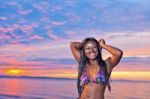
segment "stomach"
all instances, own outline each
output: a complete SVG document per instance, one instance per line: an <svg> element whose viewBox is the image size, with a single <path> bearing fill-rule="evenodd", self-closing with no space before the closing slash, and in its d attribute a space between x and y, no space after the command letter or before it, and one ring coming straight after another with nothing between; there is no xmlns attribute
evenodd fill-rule
<svg viewBox="0 0 150 99"><path fill-rule="evenodd" d="M91 82L85 85L84 86L83 91L81 95L80 99L104 99L104 93L106 88L106 84L98 84Z"/></svg>

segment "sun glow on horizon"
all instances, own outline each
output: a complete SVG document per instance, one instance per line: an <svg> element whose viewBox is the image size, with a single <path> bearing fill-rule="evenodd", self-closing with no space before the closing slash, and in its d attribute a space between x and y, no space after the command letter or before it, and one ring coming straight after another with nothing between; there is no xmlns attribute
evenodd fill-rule
<svg viewBox="0 0 150 99"><path fill-rule="evenodd" d="M143 80L150 81L150 72L148 71L116 71L112 72L111 76L112 80ZM62 73L58 74L52 74L48 77L53 77L56 78L54 77L59 78L77 78L77 73L63 74L64 73L60 74Z"/></svg>
<svg viewBox="0 0 150 99"><path fill-rule="evenodd" d="M24 70L16 69L9 69L11 70L6 70L5 74L9 75L10 76L20 76L20 75L23 71Z"/></svg>
<svg viewBox="0 0 150 99"><path fill-rule="evenodd" d="M112 77L114 79L122 79L135 80L145 80L150 81L150 71L115 71L117 72L112 72L111 78Z"/></svg>
<svg viewBox="0 0 150 99"><path fill-rule="evenodd" d="M25 70L19 69L8 69L3 72L3 73L8 76L24 76L33 77L31 76L38 77L45 77L60 78L71 78L76 79L78 74L77 73L76 71L72 71L68 72L64 70L58 72L56 71L57 72L48 71L48 73L47 71L43 71L31 70L30 72ZM150 81L150 71L113 71L111 75L111 79L114 80L139 80ZM45 72L46 72L47 72L46 74Z"/></svg>

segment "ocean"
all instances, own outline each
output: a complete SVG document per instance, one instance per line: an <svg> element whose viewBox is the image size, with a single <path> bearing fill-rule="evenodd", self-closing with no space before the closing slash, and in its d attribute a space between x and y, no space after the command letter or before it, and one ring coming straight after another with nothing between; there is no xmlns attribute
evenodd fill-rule
<svg viewBox="0 0 150 99"><path fill-rule="evenodd" d="M70 79L55 79L43 78L45 79L39 78L0 78L0 99L76 99L78 95L77 93L76 84L76 80ZM111 84L112 88L112 92L110 93L106 88L105 99L150 99L150 93L149 95L150 89L150 81L137 81L119 80L113 80Z"/></svg>

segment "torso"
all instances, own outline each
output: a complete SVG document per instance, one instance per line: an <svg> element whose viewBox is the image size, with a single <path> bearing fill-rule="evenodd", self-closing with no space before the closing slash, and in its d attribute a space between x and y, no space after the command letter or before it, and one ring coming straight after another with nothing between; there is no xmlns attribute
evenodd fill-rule
<svg viewBox="0 0 150 99"><path fill-rule="evenodd" d="M97 83L99 84L92 82L88 82L90 83L85 84L81 95L80 99L104 99L104 94L106 86L106 84ZM89 77L90 77L91 80L93 80L98 72L99 72L99 67L98 66L95 68L96 67L92 68L90 66L86 69L88 69L88 73L87 71ZM104 69L103 70L104 72Z"/></svg>

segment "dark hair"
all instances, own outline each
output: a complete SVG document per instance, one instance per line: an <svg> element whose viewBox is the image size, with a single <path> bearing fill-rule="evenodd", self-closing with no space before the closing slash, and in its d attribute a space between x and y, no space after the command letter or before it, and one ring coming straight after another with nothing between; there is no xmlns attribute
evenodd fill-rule
<svg viewBox="0 0 150 99"><path fill-rule="evenodd" d="M84 39L81 44L79 50L80 48L80 60L78 70L77 86L79 97L80 97L82 93L82 87L80 83L80 78L84 69L86 68L86 65L88 61L88 58L85 56L84 49L85 44L90 41L94 41L95 42L98 49L98 54L97 58L99 66L99 68L104 67L104 69L106 64L105 61L103 61L101 53L102 48L101 48L99 43L96 39L92 37L87 37L89 38Z"/></svg>

